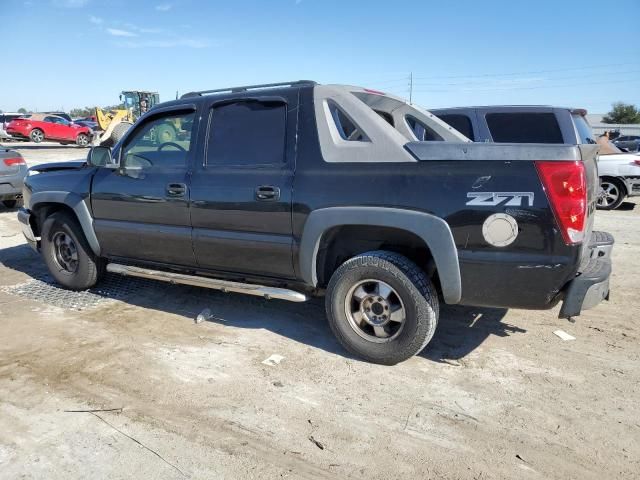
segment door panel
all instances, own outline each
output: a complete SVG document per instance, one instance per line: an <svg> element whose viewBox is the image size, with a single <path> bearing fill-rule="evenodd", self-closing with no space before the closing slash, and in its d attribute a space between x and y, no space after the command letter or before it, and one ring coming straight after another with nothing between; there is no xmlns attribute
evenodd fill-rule
<svg viewBox="0 0 640 480"><path fill-rule="evenodd" d="M291 197L295 148L294 135L297 119L295 106L298 99L294 97L287 100L283 97L230 101L220 105L212 104L210 111L202 116L208 116L207 142L202 147L205 162L195 167L191 186L193 238L197 262L201 267L237 273L284 277L293 277L291 211Z"/></svg>
<svg viewBox="0 0 640 480"><path fill-rule="evenodd" d="M93 179L92 204L96 234L105 255L187 266L195 266L191 235L191 226L189 209L190 195L189 181L192 144L191 131L197 131L195 114L191 112L171 112L152 117L128 134L120 154L121 167L117 170L101 169ZM166 142L166 135L156 135L178 124L172 142Z"/></svg>
<svg viewBox="0 0 640 480"><path fill-rule="evenodd" d="M40 123L42 124L37 127L43 129L46 138L51 139L58 139L63 138L60 129L62 127L55 122L55 118L51 117L47 117Z"/></svg>

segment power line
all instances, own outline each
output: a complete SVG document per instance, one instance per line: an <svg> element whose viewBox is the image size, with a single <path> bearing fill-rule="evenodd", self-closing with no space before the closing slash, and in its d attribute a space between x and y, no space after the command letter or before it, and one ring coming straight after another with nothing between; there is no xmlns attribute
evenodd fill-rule
<svg viewBox="0 0 640 480"><path fill-rule="evenodd" d="M540 86L518 87L495 88L489 89L476 88L454 89L416 89L415 92L460 92L464 91L473 92L482 92L520 90L532 90L536 89L576 87L584 86L599 85L623 83L638 82L638 79L628 79L626 80L613 80L598 82L594 82L578 84L552 85Z"/></svg>
<svg viewBox="0 0 640 480"><path fill-rule="evenodd" d="M631 63L627 62L625 63L607 64L576 67L558 69L542 70L532 71L516 72L489 74L457 75L455 76L426 76L414 77L417 79L445 79L468 78L500 77L535 74L560 72L567 71L584 70L598 68L633 65L639 65L636 63Z"/></svg>
<svg viewBox="0 0 640 480"><path fill-rule="evenodd" d="M486 81L479 80L481 81L460 82L450 83L430 83L416 82L415 85L422 86L455 86L474 85L478 85L478 82L490 82L490 80L484 80ZM589 76L605 76L614 75L618 76L620 75L636 73L640 73L640 70L628 70L630 71L612 72L608 72L590 73ZM550 81L583 78L584 78L584 74L582 75L575 75L559 77L550 78L532 79L524 79L531 81L545 81L552 80Z"/></svg>

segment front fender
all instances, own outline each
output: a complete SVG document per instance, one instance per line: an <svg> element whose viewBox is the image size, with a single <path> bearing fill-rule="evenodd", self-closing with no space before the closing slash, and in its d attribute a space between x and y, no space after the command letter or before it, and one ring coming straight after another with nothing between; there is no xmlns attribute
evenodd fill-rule
<svg viewBox="0 0 640 480"><path fill-rule="evenodd" d="M32 211L37 210L38 205L49 204L61 204L71 208L74 212L80 224L84 234L92 250L96 256L100 256L100 247L93 225L93 220L91 213L87 204L81 196L75 193L60 191L42 191L38 192L34 192L31 196L29 204Z"/></svg>
<svg viewBox="0 0 640 480"><path fill-rule="evenodd" d="M323 234L333 227L351 225L363 225L395 228L410 232L422 239L431 251L438 273L445 302L449 304L457 304L462 296L461 278L457 250L449 225L443 219L427 213L394 208L374 207L332 207L313 211L309 214L303 230L300 247L300 275L307 285L317 286L317 254Z"/></svg>

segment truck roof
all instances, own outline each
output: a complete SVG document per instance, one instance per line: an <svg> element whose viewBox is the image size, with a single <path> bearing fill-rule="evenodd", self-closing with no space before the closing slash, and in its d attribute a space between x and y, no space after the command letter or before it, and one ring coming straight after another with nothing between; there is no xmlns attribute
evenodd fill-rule
<svg viewBox="0 0 640 480"><path fill-rule="evenodd" d="M584 116L588 113L586 109L560 106L546 105L482 105L480 106L464 106L441 108L430 108L429 111L436 112L462 110L478 109L499 110L508 110L512 109L522 111L534 111L542 109L556 109L565 110Z"/></svg>
<svg viewBox="0 0 640 480"><path fill-rule="evenodd" d="M405 140L412 141L416 140L405 120L400 121L400 116L404 119L414 119L422 123L445 141L470 142L468 138L430 112L410 103L406 99L380 91L357 86L338 84L329 84L325 85L309 80L297 80L295 81L222 88L190 92L183 95L179 99L156 105L149 111L151 112L159 108L178 105L197 104L213 97L223 99L245 95L250 98L252 93L256 92L267 91L276 93L294 89L313 89L315 100L340 99L359 111L364 107L366 111L361 113L366 117L370 117L377 122L381 116L386 122L381 126L386 129L390 127L399 132ZM398 117L396 121L389 122L389 117Z"/></svg>

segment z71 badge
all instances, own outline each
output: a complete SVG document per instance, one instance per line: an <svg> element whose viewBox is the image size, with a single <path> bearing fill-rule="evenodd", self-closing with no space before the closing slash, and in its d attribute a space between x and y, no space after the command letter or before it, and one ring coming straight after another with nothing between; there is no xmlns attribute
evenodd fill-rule
<svg viewBox="0 0 640 480"><path fill-rule="evenodd" d="M471 199L465 204L468 206L496 206L502 204L506 206L523 206L523 199L526 199L526 206L532 206L534 199L534 192L468 192L467 197Z"/></svg>

